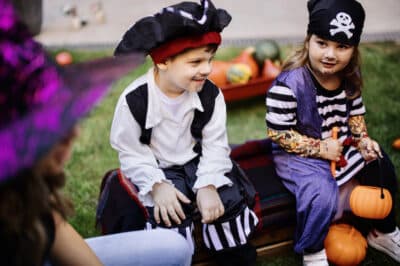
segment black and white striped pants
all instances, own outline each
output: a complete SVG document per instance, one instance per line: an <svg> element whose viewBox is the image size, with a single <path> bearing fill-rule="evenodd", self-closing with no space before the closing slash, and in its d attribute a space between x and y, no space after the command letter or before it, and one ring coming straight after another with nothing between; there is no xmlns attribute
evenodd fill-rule
<svg viewBox="0 0 400 266"><path fill-rule="evenodd" d="M225 186L218 188L218 192L225 209L225 214L210 224L202 224L202 237L207 248L213 251L217 251L234 248L246 244L249 236L254 230L258 222L257 217L253 211L247 207L243 197L240 192L239 185L234 183L234 186ZM196 180L196 173L198 161L199 160L195 159L182 166L173 166L163 170L166 177L169 180L175 185L175 187L188 197L192 202L196 202L196 195L193 193L192 188ZM179 225L175 224L170 228L185 236L194 253L194 242L193 235L194 225L193 221L196 210L193 204L186 205L182 203L182 208L185 213L186 219ZM154 220L152 207L148 207L150 217L147 223L147 229L166 226L162 223L157 225ZM232 177L232 182L236 179ZM233 172L227 175L229 177Z"/></svg>

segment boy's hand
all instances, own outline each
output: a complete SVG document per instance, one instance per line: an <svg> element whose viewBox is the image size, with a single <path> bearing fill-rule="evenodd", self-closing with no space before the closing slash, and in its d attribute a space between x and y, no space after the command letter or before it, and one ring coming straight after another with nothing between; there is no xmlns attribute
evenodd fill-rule
<svg viewBox="0 0 400 266"><path fill-rule="evenodd" d="M181 201L184 203L189 204L190 200L182 193L170 184L162 182L163 183L155 183L151 192L154 202L154 217L157 224L161 223L160 214L162 219L166 226L170 227L171 225L170 217L175 223L180 224L182 220L186 218L179 201Z"/></svg>
<svg viewBox="0 0 400 266"><path fill-rule="evenodd" d="M342 153L343 147L339 140L333 139L334 138L329 138L320 141L320 157L331 161L339 161L341 153Z"/></svg>
<svg viewBox="0 0 400 266"><path fill-rule="evenodd" d="M201 214L202 218L201 223L210 223L214 221L224 214L224 207L218 194L216 189L214 185L210 185L199 189L197 193L197 205Z"/></svg>
<svg viewBox="0 0 400 266"><path fill-rule="evenodd" d="M377 159L378 155L381 159L383 157L378 143L370 138L369 137L365 137L361 139L359 143L358 148L361 154L366 161Z"/></svg>

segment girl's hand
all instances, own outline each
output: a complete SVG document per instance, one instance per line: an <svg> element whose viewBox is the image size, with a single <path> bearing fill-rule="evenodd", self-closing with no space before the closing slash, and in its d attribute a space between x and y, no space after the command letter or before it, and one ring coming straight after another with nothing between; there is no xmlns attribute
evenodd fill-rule
<svg viewBox="0 0 400 266"><path fill-rule="evenodd" d="M366 161L369 161L377 159L378 155L381 159L383 157L378 143L370 138L368 137L363 137L360 141L358 145L358 148L361 154Z"/></svg>
<svg viewBox="0 0 400 266"><path fill-rule="evenodd" d="M197 193L197 205L200 212L202 218L201 223L210 223L214 221L224 214L225 210L215 186L211 185L199 189Z"/></svg>
<svg viewBox="0 0 400 266"><path fill-rule="evenodd" d="M181 219L183 220L186 218L179 201L181 201L184 203L189 204L190 200L182 193L170 184L162 182L163 183L155 183L151 193L153 197L154 205L154 217L157 224L161 223L160 215L166 226L170 227L171 225L170 217L176 224L181 224Z"/></svg>
<svg viewBox="0 0 400 266"><path fill-rule="evenodd" d="M339 140L331 138L329 138L320 141L320 151L319 153L321 158L332 161L338 161L340 160L340 156L343 150L343 147Z"/></svg>

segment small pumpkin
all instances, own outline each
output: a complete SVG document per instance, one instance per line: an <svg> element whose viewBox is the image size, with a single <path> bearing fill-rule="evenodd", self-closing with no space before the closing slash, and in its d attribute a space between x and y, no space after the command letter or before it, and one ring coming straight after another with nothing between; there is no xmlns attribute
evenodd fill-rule
<svg viewBox="0 0 400 266"><path fill-rule="evenodd" d="M249 66L251 70L251 77L258 77L260 70L258 65L256 61L253 57L252 55L254 52L254 48L252 47L248 47L242 51L238 56L233 59L232 60L233 63L241 63L245 64Z"/></svg>
<svg viewBox="0 0 400 266"><path fill-rule="evenodd" d="M228 82L232 83L233 84L244 84L248 82L250 80L251 76L251 70L249 66L245 64L241 63L236 63L232 65L228 68L227 75Z"/></svg>
<svg viewBox="0 0 400 266"><path fill-rule="evenodd" d="M396 139L395 139L392 144L392 147L395 149L400 150L400 137Z"/></svg>
<svg viewBox="0 0 400 266"><path fill-rule="evenodd" d="M262 77L272 80L274 79L280 74L281 70L280 66L278 66L274 63L273 63L271 59L266 59L264 62L262 72Z"/></svg>
<svg viewBox="0 0 400 266"><path fill-rule="evenodd" d="M56 55L55 59L58 64L63 66L71 64L73 60L72 56L69 52L65 51L61 52L60 52Z"/></svg>
<svg viewBox="0 0 400 266"><path fill-rule="evenodd" d="M336 265L357 265L365 259L367 248L367 242L360 232L352 226L347 224L335 224L329 227L329 231L324 241L324 245L328 259L332 263Z"/></svg>
<svg viewBox="0 0 400 266"><path fill-rule="evenodd" d="M351 193L349 201L352 212L356 215L364 218L373 219L382 219L386 217L390 212L392 208L392 198L389 191L387 189L383 189L379 187L369 186L360 186L355 187Z"/></svg>
<svg viewBox="0 0 400 266"><path fill-rule="evenodd" d="M230 62L214 60L212 64L212 70L209 76L208 77L216 86L220 87L220 88L228 84L227 76L227 72L228 68L233 64Z"/></svg>

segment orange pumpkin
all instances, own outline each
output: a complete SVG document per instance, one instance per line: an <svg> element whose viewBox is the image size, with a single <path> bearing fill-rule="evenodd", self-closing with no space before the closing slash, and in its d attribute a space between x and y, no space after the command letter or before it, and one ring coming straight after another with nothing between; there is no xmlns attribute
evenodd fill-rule
<svg viewBox="0 0 400 266"><path fill-rule="evenodd" d="M400 150L400 138L398 138L394 140L392 144L392 146L395 150L396 149Z"/></svg>
<svg viewBox="0 0 400 266"><path fill-rule="evenodd" d="M329 231L324 241L324 245L328 259L332 263L336 265L357 265L365 258L366 254L367 246L367 242L360 232L356 230L353 226L346 224L335 224L329 227Z"/></svg>
<svg viewBox="0 0 400 266"><path fill-rule="evenodd" d="M353 213L358 216L365 218L374 219L382 219L386 217L390 212L392 208L392 198L389 191L387 189L383 189L379 187L367 186L356 186L351 193L350 198L350 207ZM383 192L383 197L381 196Z"/></svg>
<svg viewBox="0 0 400 266"><path fill-rule="evenodd" d="M262 77L272 80L276 78L280 73L281 72L281 68L272 62L271 59L265 59L263 66L262 73Z"/></svg>
<svg viewBox="0 0 400 266"><path fill-rule="evenodd" d="M64 51L57 54L55 58L56 62L60 65L67 65L71 64L73 60L72 55L68 52Z"/></svg>
<svg viewBox="0 0 400 266"><path fill-rule="evenodd" d="M208 78L209 79L214 82L215 85L221 88L222 87L228 84L227 76L227 72L228 68L233 64L230 62L214 60L212 64L212 70Z"/></svg>
<svg viewBox="0 0 400 266"><path fill-rule="evenodd" d="M254 48L250 47L246 49L245 49L236 57L232 60L232 62L237 63L241 63L245 64L249 66L251 70L251 74L252 78L258 77L259 75L259 68L256 60L253 58L252 53L254 53Z"/></svg>

